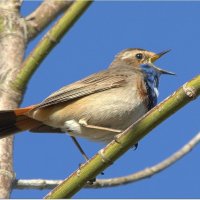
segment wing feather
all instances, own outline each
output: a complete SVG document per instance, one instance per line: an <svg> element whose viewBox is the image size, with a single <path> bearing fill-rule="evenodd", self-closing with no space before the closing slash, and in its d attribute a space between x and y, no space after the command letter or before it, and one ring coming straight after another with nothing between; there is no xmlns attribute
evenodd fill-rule
<svg viewBox="0 0 200 200"><path fill-rule="evenodd" d="M120 74L114 74L109 71L110 70L106 70L99 73L94 74L84 79L71 84L66 86L55 92L48 97L35 108L36 109L42 108L54 105L59 103L66 102L72 100L98 92L104 91L112 88L121 87L126 83L126 75Z"/></svg>

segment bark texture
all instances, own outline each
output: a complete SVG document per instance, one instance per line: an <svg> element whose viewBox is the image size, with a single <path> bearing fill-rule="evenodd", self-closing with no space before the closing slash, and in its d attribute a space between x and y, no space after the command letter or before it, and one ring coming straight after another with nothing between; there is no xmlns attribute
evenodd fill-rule
<svg viewBox="0 0 200 200"><path fill-rule="evenodd" d="M21 65L23 59L25 46L26 44L25 29L23 25L23 21L19 14L19 9L21 4L21 0L1 0L0 5L0 67L0 109L11 109L17 107L21 101L21 92L12 89L11 83L14 79L19 66ZM9 198L11 190L12 183L15 177L13 171L13 137L8 137L0 140L0 198Z"/></svg>
<svg viewBox="0 0 200 200"><path fill-rule="evenodd" d="M48 26L50 22L58 16L63 11L69 8L69 6L75 1L69 0L44 0L38 8L32 13L28 16L26 18L27 23L28 27L28 38L31 39L34 37L40 32L47 26Z"/></svg>

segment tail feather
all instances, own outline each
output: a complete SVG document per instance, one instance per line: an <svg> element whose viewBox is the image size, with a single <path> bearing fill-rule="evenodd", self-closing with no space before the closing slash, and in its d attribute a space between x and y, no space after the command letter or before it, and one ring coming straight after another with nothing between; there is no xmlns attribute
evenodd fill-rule
<svg viewBox="0 0 200 200"><path fill-rule="evenodd" d="M41 122L38 121L28 117L28 116L24 115L29 111L33 109L34 107L35 106L31 106L29 107L16 109L14 110L6 110L0 111L0 138L2 138L25 130L29 130L35 128L39 126L41 126Z"/></svg>

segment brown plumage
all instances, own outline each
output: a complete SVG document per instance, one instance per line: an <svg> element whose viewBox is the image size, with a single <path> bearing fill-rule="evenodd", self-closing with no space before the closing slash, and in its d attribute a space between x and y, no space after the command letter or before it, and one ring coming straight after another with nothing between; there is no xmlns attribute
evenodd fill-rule
<svg viewBox="0 0 200 200"><path fill-rule="evenodd" d="M145 80L146 75L142 69L141 64L149 63L159 58L163 54L157 54L141 49L128 49L119 53L111 64L108 69L92 75L84 79L68 85L53 93L42 102L36 105L25 108L21 108L13 110L0 111L0 137L4 137L12 134L26 130L29 130L33 132L50 132L55 133L60 132L67 132L74 136L86 137L92 140L108 142L113 139L113 136L125 129L145 113L148 111L149 98ZM160 71L157 67L156 70Z"/></svg>

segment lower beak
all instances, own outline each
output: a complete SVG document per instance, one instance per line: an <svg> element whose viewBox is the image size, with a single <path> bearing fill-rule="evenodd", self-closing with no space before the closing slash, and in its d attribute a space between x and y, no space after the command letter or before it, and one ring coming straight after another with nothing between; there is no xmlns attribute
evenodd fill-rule
<svg viewBox="0 0 200 200"><path fill-rule="evenodd" d="M163 51L157 54L156 54L149 59L149 60L152 64L154 62L164 55L170 51L171 50L165 50L167 51ZM160 74L164 74L175 75L175 73L164 70L159 68L154 65L153 64L153 68L154 68L158 71L159 71Z"/></svg>
<svg viewBox="0 0 200 200"><path fill-rule="evenodd" d="M154 65L151 66L155 69L161 74L175 75L175 73L168 71L162 69L157 67Z"/></svg>

